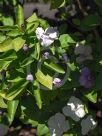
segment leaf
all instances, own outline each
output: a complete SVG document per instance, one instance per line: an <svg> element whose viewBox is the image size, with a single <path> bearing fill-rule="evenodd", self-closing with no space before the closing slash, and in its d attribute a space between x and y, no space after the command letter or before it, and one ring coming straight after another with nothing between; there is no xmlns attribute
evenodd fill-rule
<svg viewBox="0 0 102 136"><path fill-rule="evenodd" d="M66 0L58 0L60 1L56 0L51 0L51 9L59 8L64 6L66 2Z"/></svg>
<svg viewBox="0 0 102 136"><path fill-rule="evenodd" d="M40 93L41 89L40 91L39 88L35 86L32 87L34 87L33 90L33 94L35 98L37 104L40 110L42 107L42 102L41 95L41 91Z"/></svg>
<svg viewBox="0 0 102 136"><path fill-rule="evenodd" d="M10 64L11 62L17 58L17 56L14 50L9 50L11 51L8 51L4 53L1 55L0 56L0 70L6 69Z"/></svg>
<svg viewBox="0 0 102 136"><path fill-rule="evenodd" d="M51 62L44 62L44 65L53 70L56 72L63 74L66 72L58 65L59 64L52 62L54 61L49 61Z"/></svg>
<svg viewBox="0 0 102 136"><path fill-rule="evenodd" d="M37 135L40 136L47 134L49 131L48 127L44 124L38 124L37 131Z"/></svg>
<svg viewBox="0 0 102 136"><path fill-rule="evenodd" d="M11 37L14 37L22 35L22 32L18 29L14 29L16 30L12 30L5 35L7 35Z"/></svg>
<svg viewBox="0 0 102 136"><path fill-rule="evenodd" d="M20 81L15 83L10 89L6 90L4 90L0 91L0 96L7 100L12 100L19 95L20 95L20 93L24 91L25 88L28 83L27 81L23 80L21 81L20 79Z"/></svg>
<svg viewBox="0 0 102 136"><path fill-rule="evenodd" d="M5 40L4 42L0 43L0 52L5 52L9 50L14 49L15 51L19 51L23 46L25 42L25 40L20 37L18 37L12 40L13 39L9 39L11 38Z"/></svg>
<svg viewBox="0 0 102 136"><path fill-rule="evenodd" d="M23 8L19 3L16 8L16 22L21 28L21 26L24 22L24 17Z"/></svg>
<svg viewBox="0 0 102 136"><path fill-rule="evenodd" d="M18 26L16 25L12 25L14 26L0 26L0 31L8 31L18 29Z"/></svg>
<svg viewBox="0 0 102 136"><path fill-rule="evenodd" d="M26 21L29 23L33 22L38 21L38 18L36 14L34 13L33 12L32 16L29 17Z"/></svg>
<svg viewBox="0 0 102 136"><path fill-rule="evenodd" d="M7 105L4 101L2 97L0 97L0 107L3 108L7 108Z"/></svg>
<svg viewBox="0 0 102 136"><path fill-rule="evenodd" d="M97 92L93 91L92 91L87 94L85 94L85 97L89 99L91 102L96 103L97 101Z"/></svg>
<svg viewBox="0 0 102 136"><path fill-rule="evenodd" d="M15 114L16 114L16 112L19 102L18 100L14 100L12 101L8 101L7 105L8 107L7 106L8 111L8 115L7 113L9 124L11 124L13 122Z"/></svg>
<svg viewBox="0 0 102 136"><path fill-rule="evenodd" d="M3 25L8 26L13 26L14 22L12 17L6 16L4 16L2 21L3 23Z"/></svg>
<svg viewBox="0 0 102 136"><path fill-rule="evenodd" d="M68 43L75 43L75 42L72 37L68 34L64 34L60 36L59 39L60 42L62 47L67 47L68 45Z"/></svg>
<svg viewBox="0 0 102 136"><path fill-rule="evenodd" d="M39 82L46 87L52 90L52 86L53 78L47 74L48 75L45 75L38 69L37 73L35 74L38 82Z"/></svg>

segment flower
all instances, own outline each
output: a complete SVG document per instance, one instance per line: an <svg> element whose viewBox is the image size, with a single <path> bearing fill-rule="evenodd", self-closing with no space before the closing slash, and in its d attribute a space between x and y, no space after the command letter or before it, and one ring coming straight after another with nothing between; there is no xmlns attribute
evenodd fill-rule
<svg viewBox="0 0 102 136"><path fill-rule="evenodd" d="M49 52L45 52L43 55L44 58L47 59L49 58Z"/></svg>
<svg viewBox="0 0 102 136"><path fill-rule="evenodd" d="M56 28L50 27L48 28L44 31L42 27L38 27L36 30L36 35L38 39L41 43L41 45L46 47L50 45L54 42L54 40L58 39L58 32Z"/></svg>
<svg viewBox="0 0 102 136"><path fill-rule="evenodd" d="M38 27L36 30L36 35L38 39L39 41L44 33L44 31L42 27Z"/></svg>
<svg viewBox="0 0 102 136"><path fill-rule="evenodd" d="M86 135L89 131L93 129L97 126L97 121L96 123L90 114L86 119L83 119L81 123L82 131L82 135Z"/></svg>
<svg viewBox="0 0 102 136"><path fill-rule="evenodd" d="M3 136L7 134L9 128L7 128L9 127L3 124L0 124L0 136Z"/></svg>
<svg viewBox="0 0 102 136"><path fill-rule="evenodd" d="M56 113L54 116L50 117L50 119L48 121L48 125L50 130L51 136L62 136L63 133L70 129L68 121L65 120L65 116L64 115L60 113Z"/></svg>
<svg viewBox="0 0 102 136"><path fill-rule="evenodd" d="M91 75L90 70L86 67L84 67L81 71L81 75L79 79L80 85L85 86L83 87L88 88L92 87L93 81L91 77Z"/></svg>
<svg viewBox="0 0 102 136"><path fill-rule="evenodd" d="M61 79L59 78L54 78L53 83L55 86L60 86L61 84Z"/></svg>
<svg viewBox="0 0 102 136"><path fill-rule="evenodd" d="M77 42L75 49L75 51L74 51L76 55L80 55L76 58L76 62L80 64L86 60L93 60L92 51L91 47L89 46L85 46L78 43Z"/></svg>
<svg viewBox="0 0 102 136"><path fill-rule="evenodd" d="M29 48L27 44L24 44L23 49L26 53L29 49Z"/></svg>
<svg viewBox="0 0 102 136"><path fill-rule="evenodd" d="M82 119L85 115L85 113L84 106L80 100L80 99L77 98L73 96L69 99L69 103L68 101L67 106L65 106L62 110L65 116L68 116L72 118L73 120L78 121L79 121L81 117Z"/></svg>
<svg viewBox="0 0 102 136"><path fill-rule="evenodd" d="M31 81L35 80L34 79L32 74L28 74L26 78L26 80Z"/></svg>

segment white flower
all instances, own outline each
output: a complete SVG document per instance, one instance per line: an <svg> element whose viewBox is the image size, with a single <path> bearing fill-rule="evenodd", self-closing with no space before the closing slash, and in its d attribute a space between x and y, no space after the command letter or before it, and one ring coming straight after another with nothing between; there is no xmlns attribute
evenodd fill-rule
<svg viewBox="0 0 102 136"><path fill-rule="evenodd" d="M74 51L76 55L80 55L76 58L76 62L80 64L81 63L86 60L92 60L93 58L92 54L92 50L90 46L85 46L78 43L77 42L75 49L75 51Z"/></svg>
<svg viewBox="0 0 102 136"><path fill-rule="evenodd" d="M95 128L97 124L97 121L96 123L90 114L86 119L83 119L81 123L82 129L82 135L86 135L89 131Z"/></svg>
<svg viewBox="0 0 102 136"><path fill-rule="evenodd" d="M72 118L73 120L78 121L79 121L81 117L82 119L85 115L85 113L84 106L80 100L80 99L77 98L73 96L69 99L69 103L68 101L67 106L65 106L62 110L65 116L68 116Z"/></svg>
<svg viewBox="0 0 102 136"><path fill-rule="evenodd" d="M62 134L68 130L70 128L69 125L68 121L65 120L65 116L64 115L60 113L56 113L54 116L50 117L50 119L48 121L48 125L50 130L51 136L62 136Z"/></svg>
<svg viewBox="0 0 102 136"><path fill-rule="evenodd" d="M36 35L38 39L39 41L44 33L44 31L42 27L38 27L36 30Z"/></svg>
<svg viewBox="0 0 102 136"><path fill-rule="evenodd" d="M46 47L50 45L54 42L54 40L58 39L58 32L56 28L50 27L48 28L44 31L42 27L38 27L36 30L36 35L38 39L39 41L40 39L41 45Z"/></svg>
<svg viewBox="0 0 102 136"><path fill-rule="evenodd" d="M0 124L0 136L5 136L3 135L7 134L9 128L7 128L9 127L3 124Z"/></svg>

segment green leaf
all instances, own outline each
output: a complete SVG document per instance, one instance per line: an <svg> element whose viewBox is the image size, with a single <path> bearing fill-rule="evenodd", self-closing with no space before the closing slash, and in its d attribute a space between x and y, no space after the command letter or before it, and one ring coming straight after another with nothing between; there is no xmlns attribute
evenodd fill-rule
<svg viewBox="0 0 102 136"><path fill-rule="evenodd" d="M51 7L52 9L59 8L64 6L66 2L66 0L58 0L60 1L56 0L51 0Z"/></svg>
<svg viewBox="0 0 102 136"><path fill-rule="evenodd" d="M26 86L28 83L28 82L22 79L23 80L18 81L20 82L15 82L15 83L10 89L6 90L4 90L0 91L0 96L7 100L12 100L23 92L26 87Z"/></svg>
<svg viewBox="0 0 102 136"><path fill-rule="evenodd" d="M16 22L21 28L21 26L24 22L24 17L23 8L19 3L16 8Z"/></svg>
<svg viewBox="0 0 102 136"><path fill-rule="evenodd" d="M56 72L63 74L66 72L57 64L52 61L48 62L44 62L44 65L53 70Z"/></svg>
<svg viewBox="0 0 102 136"><path fill-rule="evenodd" d="M41 94L41 90L38 90L40 89L36 86L32 86L34 87L33 90L33 94L35 98L37 104L40 110L42 107L42 103Z"/></svg>
<svg viewBox="0 0 102 136"><path fill-rule="evenodd" d="M18 29L14 29L16 30L12 30L5 35L7 35L11 37L14 37L22 35L22 32Z"/></svg>
<svg viewBox="0 0 102 136"><path fill-rule="evenodd" d="M18 37L12 40L13 39L9 39L11 38L5 40L4 42L0 43L0 52L5 52L9 50L14 49L15 51L19 51L23 46L25 42L25 40L20 37Z"/></svg>
<svg viewBox="0 0 102 136"><path fill-rule="evenodd" d="M97 92L93 91L90 92L86 94L85 93L85 97L89 99L91 102L96 103L97 101Z"/></svg>
<svg viewBox="0 0 102 136"><path fill-rule="evenodd" d="M59 39L60 42L62 47L65 48L63 47L68 47L68 43L75 43L75 42L72 37L68 34L64 34L60 36Z"/></svg>
<svg viewBox="0 0 102 136"><path fill-rule="evenodd" d="M8 51L4 53L1 55L0 56L0 70L5 69L9 66L11 62L17 58L17 56L14 50L9 50L11 51Z"/></svg>
<svg viewBox="0 0 102 136"><path fill-rule="evenodd" d="M46 87L52 90L52 86L53 78L49 75L47 75L49 74L45 75L38 69L37 73L35 74L38 82L39 82Z"/></svg>
<svg viewBox="0 0 102 136"><path fill-rule="evenodd" d="M0 31L8 31L18 29L18 26L16 25L12 25L14 26L0 26Z"/></svg>
<svg viewBox="0 0 102 136"><path fill-rule="evenodd" d="M12 17L6 16L4 16L2 21L3 23L3 25L8 26L13 26L14 22Z"/></svg>
<svg viewBox="0 0 102 136"><path fill-rule="evenodd" d="M29 23L33 22L38 21L38 18L36 14L34 13L33 12L32 16L29 17L26 21Z"/></svg>
<svg viewBox="0 0 102 136"><path fill-rule="evenodd" d="M91 14L87 16L82 20L81 24L82 23L83 25L90 26L96 26L102 23L102 18L100 16L93 14Z"/></svg>
<svg viewBox="0 0 102 136"><path fill-rule="evenodd" d="M2 97L0 97L0 107L3 108L7 108L7 105L4 101Z"/></svg>
<svg viewBox="0 0 102 136"><path fill-rule="evenodd" d="M14 119L14 117L16 113L16 112L19 102L18 100L14 100L12 101L8 101L7 105L8 107L7 106L8 111L8 115L7 113L8 119L10 125Z"/></svg>
<svg viewBox="0 0 102 136"><path fill-rule="evenodd" d="M37 135L40 136L47 134L49 131L48 127L44 124L39 124L37 128Z"/></svg>

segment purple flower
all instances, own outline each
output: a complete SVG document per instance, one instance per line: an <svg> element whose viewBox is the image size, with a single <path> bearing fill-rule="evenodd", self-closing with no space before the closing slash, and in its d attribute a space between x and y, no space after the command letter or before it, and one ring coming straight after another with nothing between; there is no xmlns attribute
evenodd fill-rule
<svg viewBox="0 0 102 136"><path fill-rule="evenodd" d="M23 49L26 53L29 49L29 48L27 44L24 44Z"/></svg>
<svg viewBox="0 0 102 136"><path fill-rule="evenodd" d="M26 78L26 80L31 81L35 80L34 79L32 74L28 74Z"/></svg>
<svg viewBox="0 0 102 136"><path fill-rule="evenodd" d="M45 52L43 55L44 58L47 59L49 58L49 52Z"/></svg>
<svg viewBox="0 0 102 136"><path fill-rule="evenodd" d="M54 78L53 83L54 85L58 87L59 86L61 85L61 79L59 78Z"/></svg>
<svg viewBox="0 0 102 136"><path fill-rule="evenodd" d="M85 88L89 88L92 87L92 83L93 83L90 71L87 67L84 67L81 71L81 75L79 80L80 84L81 85L85 87Z"/></svg>
<svg viewBox="0 0 102 136"><path fill-rule="evenodd" d="M63 54L62 55L62 59L66 62L68 62L69 59L66 53L65 53Z"/></svg>

